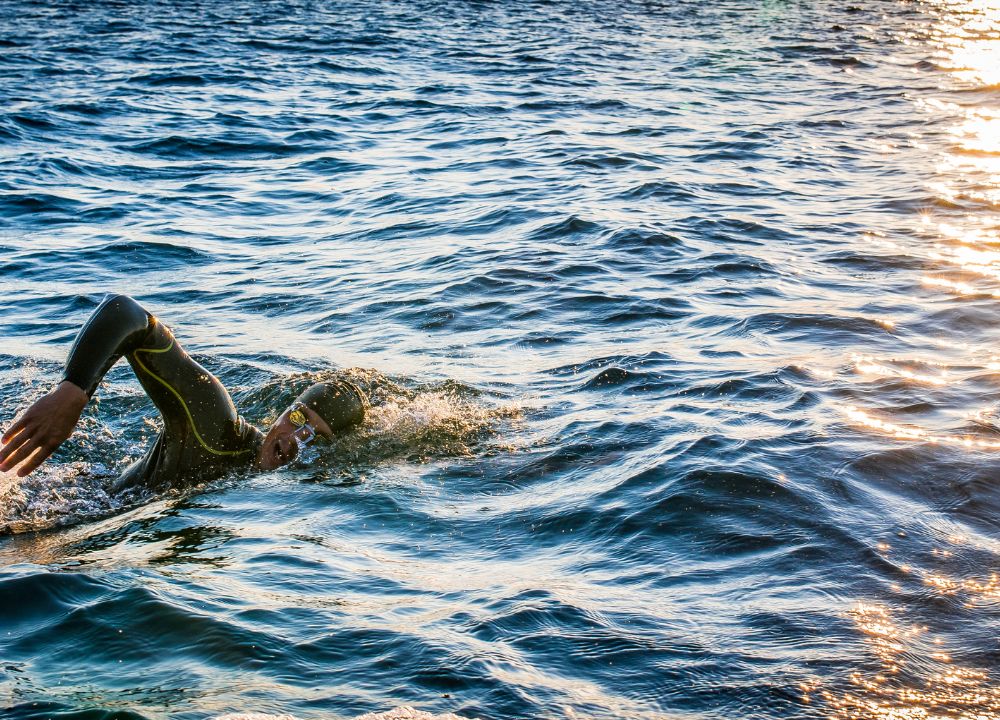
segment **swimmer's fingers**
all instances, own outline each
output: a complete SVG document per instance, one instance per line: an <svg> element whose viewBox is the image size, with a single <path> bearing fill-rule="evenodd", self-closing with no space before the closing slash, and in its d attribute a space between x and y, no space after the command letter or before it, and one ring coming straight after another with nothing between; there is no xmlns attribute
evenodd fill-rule
<svg viewBox="0 0 1000 720"><path fill-rule="evenodd" d="M63 424L56 419L44 416L26 418L25 426L2 450L0 458L0 471L10 471L26 460L31 459L17 470L17 476L23 477L30 473L49 457L71 434L72 427L67 431Z"/></svg>
<svg viewBox="0 0 1000 720"><path fill-rule="evenodd" d="M17 422L21 426L5 434L3 440L4 444L0 449L0 470L5 470L8 463L8 457L29 440L31 434L27 427L28 423L22 419Z"/></svg>
<svg viewBox="0 0 1000 720"><path fill-rule="evenodd" d="M28 444L39 435L41 427L44 423L44 417L36 410L37 402L21 414L8 431L4 433L3 440L4 444L0 450L0 470L5 471L16 465L12 457L16 451ZM37 443L31 447L37 447Z"/></svg>
<svg viewBox="0 0 1000 720"><path fill-rule="evenodd" d="M3 433L1 440L0 441L6 445L8 443L22 430L26 427L27 420L24 413ZM0 459L1 461L4 455L3 450L0 450Z"/></svg>
<svg viewBox="0 0 1000 720"><path fill-rule="evenodd" d="M71 383L63 382L52 391L33 403L4 435L5 443L0 450L0 471L8 471L30 457L30 461L18 470L18 475L23 477L35 469L57 449L72 433L89 398L83 390Z"/></svg>
<svg viewBox="0 0 1000 720"><path fill-rule="evenodd" d="M3 460L0 469L6 471L14 468L34 453L31 470L36 467L55 450L59 444L43 443L36 437L29 437L17 447L13 453ZM27 465L18 469L18 476L23 477L30 472ZM39 453L42 457L38 457Z"/></svg>
<svg viewBox="0 0 1000 720"><path fill-rule="evenodd" d="M20 467L17 472L18 477L25 477L39 467L54 451L58 446L58 444L48 449L43 448L31 456L29 460Z"/></svg>

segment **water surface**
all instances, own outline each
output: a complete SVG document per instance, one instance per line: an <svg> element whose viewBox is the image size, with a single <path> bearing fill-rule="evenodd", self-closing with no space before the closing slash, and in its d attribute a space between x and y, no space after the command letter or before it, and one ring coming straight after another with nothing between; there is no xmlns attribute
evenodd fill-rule
<svg viewBox="0 0 1000 720"><path fill-rule="evenodd" d="M472 718L1000 718L998 580L1000 322L1000 7L994 2L462 2L10 2L0 11L0 423L52 384L76 331L106 292L129 292L160 317L232 391L247 418L265 425L299 389L324 373L348 371L374 395L370 421L311 463L145 499L108 496L107 484L156 434L155 414L124 364L112 371L73 439L34 477L0 479L0 705L9 719L206 718L229 712L287 713L299 718L346 718L405 705Z"/></svg>

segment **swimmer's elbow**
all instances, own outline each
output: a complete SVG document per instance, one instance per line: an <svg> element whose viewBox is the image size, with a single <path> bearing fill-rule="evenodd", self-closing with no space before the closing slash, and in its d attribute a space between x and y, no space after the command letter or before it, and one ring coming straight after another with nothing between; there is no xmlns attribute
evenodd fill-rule
<svg viewBox="0 0 1000 720"><path fill-rule="evenodd" d="M146 330L150 326L153 316L131 296L123 294L107 294L102 301L95 315L99 313L116 319L120 325L135 330Z"/></svg>
<svg viewBox="0 0 1000 720"><path fill-rule="evenodd" d="M80 331L69 354L63 378L83 389L92 397L99 383L110 368L118 359L143 345L150 333L154 320L138 302L126 295L107 295Z"/></svg>
<svg viewBox="0 0 1000 720"><path fill-rule="evenodd" d="M124 294L114 294L110 293L105 295L101 303L101 308L106 308L118 313L146 314L146 310L131 296Z"/></svg>

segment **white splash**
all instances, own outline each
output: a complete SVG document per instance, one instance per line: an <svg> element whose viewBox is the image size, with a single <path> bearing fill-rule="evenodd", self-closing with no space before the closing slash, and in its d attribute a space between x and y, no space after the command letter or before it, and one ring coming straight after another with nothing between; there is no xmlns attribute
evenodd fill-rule
<svg viewBox="0 0 1000 720"><path fill-rule="evenodd" d="M19 478L13 473L0 473L0 535L42 530L116 512L127 505L127 498L110 496L107 491L112 474L102 464L78 462L42 468L25 478Z"/></svg>
<svg viewBox="0 0 1000 720"><path fill-rule="evenodd" d="M382 713L370 713L359 716L354 720L468 720L452 713L440 714L437 715L417 710L409 706L403 706Z"/></svg>

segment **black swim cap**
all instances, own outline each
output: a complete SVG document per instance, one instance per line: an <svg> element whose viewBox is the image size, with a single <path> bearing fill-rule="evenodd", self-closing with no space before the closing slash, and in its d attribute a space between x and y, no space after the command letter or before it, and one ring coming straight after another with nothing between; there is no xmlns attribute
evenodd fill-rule
<svg viewBox="0 0 1000 720"><path fill-rule="evenodd" d="M299 395L296 401L316 412L329 426L331 430L335 431L363 421L366 403L363 393L351 383L340 380L315 383Z"/></svg>

